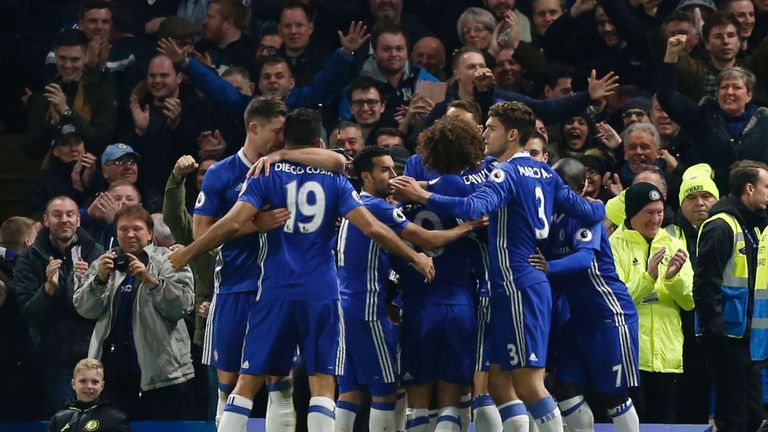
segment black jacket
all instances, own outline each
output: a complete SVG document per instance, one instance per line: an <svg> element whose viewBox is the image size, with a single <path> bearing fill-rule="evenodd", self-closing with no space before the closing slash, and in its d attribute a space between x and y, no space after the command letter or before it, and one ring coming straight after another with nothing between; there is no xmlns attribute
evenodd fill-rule
<svg viewBox="0 0 768 432"><path fill-rule="evenodd" d="M733 243L733 232L728 224L721 220L714 220L705 224L699 235L697 258L694 262L694 277L693 294L702 334L705 338L724 337L724 325L722 309L722 296L721 287L724 268L732 255ZM738 198L729 194L713 206L710 211L710 216L723 213L735 216L746 236L751 231L755 242L754 248L750 246L751 242L745 239L745 253L748 264L748 275L749 297L747 315L749 321L751 321L757 262L757 237L754 233L754 228L764 229L768 220L764 211L754 211L747 208Z"/></svg>
<svg viewBox="0 0 768 432"><path fill-rule="evenodd" d="M49 168L38 173L29 181L26 197L26 203L27 215L35 219L40 219L45 210L46 203L50 199L60 195L64 195L72 198L80 207L85 203L87 192L81 192L76 190L72 185L71 174L76 161L66 163L57 157L52 155L49 159Z"/></svg>
<svg viewBox="0 0 768 432"><path fill-rule="evenodd" d="M87 403L76 401L70 403L68 408L57 412L51 419L48 426L48 432L59 432L63 431L72 432L89 432L93 431L106 432L126 432L130 431L129 423L126 414L116 407L111 405L107 402L97 401Z"/></svg>
<svg viewBox="0 0 768 432"><path fill-rule="evenodd" d="M40 352L45 354L45 364L54 367L72 367L81 359L87 357L89 344L95 322L82 317L76 312L72 300L75 288L73 256L79 256L90 263L104 253L104 249L98 244L82 229L77 229L77 238L62 255L51 243L49 229L42 229L38 235L35 243L22 254L16 262L14 283L21 312L28 324L40 333ZM64 260L59 272L59 287L54 296L50 296L45 292L44 285L46 280L45 271L51 257Z"/></svg>
<svg viewBox="0 0 768 432"><path fill-rule="evenodd" d="M104 81L98 73L87 73L83 75L84 93L90 107L91 114L89 121L75 111L74 102L77 91L76 83L64 84L60 80L56 80L66 95L68 105L73 112L70 120L83 135L87 151L96 155L100 155L106 146L111 143L117 125L117 104L114 88L108 83ZM43 158L49 149L58 125L54 126L46 118L49 104L43 94L43 89L31 95L28 102L28 115L27 126L25 134L23 151L31 160L39 160Z"/></svg>
<svg viewBox="0 0 768 432"><path fill-rule="evenodd" d="M715 173L715 181L722 196L729 192L729 168L735 161L743 159L768 162L768 148L765 144L768 139L768 109L761 107L756 109L741 136L735 139L731 137L727 130L717 101L713 98L705 97L697 104L677 91L678 69L676 64L661 63L659 67L658 91L657 95L659 103L668 115L691 135L697 162L703 162L711 165Z"/></svg>

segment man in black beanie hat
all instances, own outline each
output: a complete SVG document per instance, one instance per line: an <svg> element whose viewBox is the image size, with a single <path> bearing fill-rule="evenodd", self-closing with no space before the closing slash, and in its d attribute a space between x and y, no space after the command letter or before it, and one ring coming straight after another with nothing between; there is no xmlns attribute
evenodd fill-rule
<svg viewBox="0 0 768 432"><path fill-rule="evenodd" d="M618 275L625 283L637 307L639 318L639 363L642 386L639 393L631 395L643 423L676 423L677 377L683 372L682 355L683 335L679 309L690 310L694 307L692 292L693 271L683 242L661 228L664 217L663 193L656 185L640 182L628 188L625 193L625 222L609 239L614 256L614 261Z"/></svg>

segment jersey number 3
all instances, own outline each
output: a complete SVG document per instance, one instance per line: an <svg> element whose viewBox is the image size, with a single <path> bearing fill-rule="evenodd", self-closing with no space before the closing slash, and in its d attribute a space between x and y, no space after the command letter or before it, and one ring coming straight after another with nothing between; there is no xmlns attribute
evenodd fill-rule
<svg viewBox="0 0 768 432"><path fill-rule="evenodd" d="M315 181L309 181L297 188L297 181L295 180L285 185L287 195L286 204L287 208L291 215L284 225L284 232L289 233L294 233L297 228L299 233L304 234L312 233L317 230L322 223L325 210L325 194L321 185ZM302 219L309 218L309 222L296 222L298 213L301 213ZM309 199L312 194L312 200Z"/></svg>
<svg viewBox="0 0 768 432"><path fill-rule="evenodd" d="M541 222L543 224L543 228L535 228L535 237L539 240L547 238L549 233L549 222L546 215L544 194L542 189L540 186L536 186L534 191L535 193L535 197L538 209L538 218Z"/></svg>

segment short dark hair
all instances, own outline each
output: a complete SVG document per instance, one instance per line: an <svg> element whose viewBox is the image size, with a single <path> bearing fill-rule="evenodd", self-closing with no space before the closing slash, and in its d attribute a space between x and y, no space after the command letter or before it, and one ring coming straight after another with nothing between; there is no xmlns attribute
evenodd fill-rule
<svg viewBox="0 0 768 432"><path fill-rule="evenodd" d="M258 35L258 41L259 41L266 36L270 36L279 35L277 24L271 21L266 22L260 27Z"/></svg>
<svg viewBox="0 0 768 432"><path fill-rule="evenodd" d="M389 34L402 35L405 40L406 47L410 47L408 36L405 33L400 25L393 23L386 22L375 25L372 31L372 35L370 40L374 52L377 48L378 42L379 37L383 34Z"/></svg>
<svg viewBox="0 0 768 432"><path fill-rule="evenodd" d="M220 10L219 12L223 20L232 20L234 25L240 30L244 30L248 25L250 18L250 10L245 6L241 0L211 0L211 4L215 3L220 5Z"/></svg>
<svg viewBox="0 0 768 432"><path fill-rule="evenodd" d="M260 63L262 69L267 66L273 66L281 64L285 64L289 72L293 75L293 68L290 62L288 62L285 58L278 56L268 56L263 59ZM260 76L261 71L258 75Z"/></svg>
<svg viewBox="0 0 768 432"><path fill-rule="evenodd" d="M88 37L81 30L69 28L62 31L57 35L55 42L55 47L58 48L63 46L67 47L76 46L80 46L87 50L89 43Z"/></svg>
<svg viewBox="0 0 768 432"><path fill-rule="evenodd" d="M231 66L221 74L221 78L225 78L229 76L235 75L239 75L248 81L251 81L250 73L247 68L242 67L238 66Z"/></svg>
<svg viewBox="0 0 768 432"><path fill-rule="evenodd" d="M373 88L379 93L379 97L383 99L383 93L381 88L381 84L377 81L370 77L365 75L362 75L350 82L348 96L348 101L351 102L352 94L354 91L361 90L367 90Z"/></svg>
<svg viewBox="0 0 768 432"><path fill-rule="evenodd" d="M483 52L476 48L468 46L464 46L458 50L453 54L451 65L452 65L452 69L456 69L461 58L465 54L470 53L474 53L483 56Z"/></svg>
<svg viewBox="0 0 768 432"><path fill-rule="evenodd" d="M282 101L269 97L261 96L253 98L246 108L244 114L244 119L246 126L253 121L264 123L278 117L286 117L288 113L286 108Z"/></svg>
<svg viewBox="0 0 768 432"><path fill-rule="evenodd" d="M321 114L316 110L305 108L299 108L287 113L285 124L285 139L287 147L311 147L321 135Z"/></svg>
<svg viewBox="0 0 768 432"><path fill-rule="evenodd" d="M381 136L394 136L400 138L403 142L405 144L407 140L406 136L403 132L396 128L392 127L384 127L377 130L373 139L377 140Z"/></svg>
<svg viewBox="0 0 768 432"><path fill-rule="evenodd" d="M558 83L561 78L573 78L573 73L572 69L567 66L563 65L558 65L552 72L545 77L544 84L549 87L553 89L557 87Z"/></svg>
<svg viewBox="0 0 768 432"><path fill-rule="evenodd" d="M50 199L46 202L44 214L45 213L46 215L49 210L49 208L53 202L61 200L62 201L69 201L75 204L75 207L77 207L77 204L75 200L70 197L66 195L59 195Z"/></svg>
<svg viewBox="0 0 768 432"><path fill-rule="evenodd" d="M310 23L314 22L315 16L314 12L308 5L303 2L299 1L287 1L281 6L280 13L280 20L284 11L294 9L301 9L304 13L307 19Z"/></svg>
<svg viewBox="0 0 768 432"><path fill-rule="evenodd" d="M464 170L476 167L482 159L484 151L484 142L478 130L463 120L451 117L446 117L439 120L433 125L422 132L418 137L417 153L421 155L425 166L441 174L459 174Z"/></svg>
<svg viewBox="0 0 768 432"><path fill-rule="evenodd" d="M518 102L500 102L492 106L489 111L488 117L494 117L498 119L507 131L514 129L518 131L520 145L524 146L535 129L535 116L530 108L522 103Z"/></svg>
<svg viewBox="0 0 768 432"><path fill-rule="evenodd" d="M34 229L35 220L29 218L20 216L14 216L5 220L0 227L0 244L11 246L17 246L21 244L29 232Z"/></svg>
<svg viewBox="0 0 768 432"><path fill-rule="evenodd" d="M354 157L352 164L356 174L360 179L362 172L371 172L374 167L373 159L377 157L386 156L390 156L388 150L382 147L374 146L366 146Z"/></svg>
<svg viewBox="0 0 768 432"><path fill-rule="evenodd" d="M118 225L121 218L131 218L140 220L144 222L149 230L154 230L154 222L149 212L137 203L136 205L129 205L121 207L115 214L114 221L115 226Z"/></svg>
<svg viewBox="0 0 768 432"><path fill-rule="evenodd" d="M452 101L448 104L448 109L455 108L462 109L470 113L478 124L482 124L482 118L481 109L478 103L473 101L469 101L459 99Z"/></svg>
<svg viewBox="0 0 768 432"><path fill-rule="evenodd" d="M706 42L710 34L710 33L714 27L729 25L733 25L737 31L740 27L739 23L730 13L722 11L718 11L710 15L704 22L702 29L702 36Z"/></svg>
<svg viewBox="0 0 768 432"><path fill-rule="evenodd" d="M756 184L760 170L768 171L768 165L762 162L747 160L742 160L734 163L730 168L729 185L731 194L737 197L741 197L743 194L747 184Z"/></svg>
<svg viewBox="0 0 768 432"><path fill-rule="evenodd" d="M80 3L78 13L78 17L82 18L86 12L95 9L109 9L111 12L111 5L109 1L101 0L85 0Z"/></svg>

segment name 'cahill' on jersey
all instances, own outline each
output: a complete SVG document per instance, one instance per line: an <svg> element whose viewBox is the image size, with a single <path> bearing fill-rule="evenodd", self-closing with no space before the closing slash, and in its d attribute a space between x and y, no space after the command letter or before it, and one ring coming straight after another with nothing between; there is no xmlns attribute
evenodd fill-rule
<svg viewBox="0 0 768 432"><path fill-rule="evenodd" d="M273 209L286 208L291 214L290 219L280 228L272 230L262 236L259 262L262 272L259 282L259 299L296 300L330 300L339 298L334 255L335 225L338 217L347 215L351 211L363 205L360 198L346 178L341 175L310 166L288 162L281 162L273 165L269 176L248 179L238 199L260 209L269 204Z"/></svg>
<svg viewBox="0 0 768 432"><path fill-rule="evenodd" d="M201 191L196 200L194 211L194 215L198 215L219 218L223 217L236 203L248 170L252 165L241 151L218 162L209 168L202 182ZM259 276L257 262L259 246L259 235L251 234L231 240L220 246L220 253L216 265L216 274L218 281L216 288L218 292L223 293L256 291L256 282Z"/></svg>

